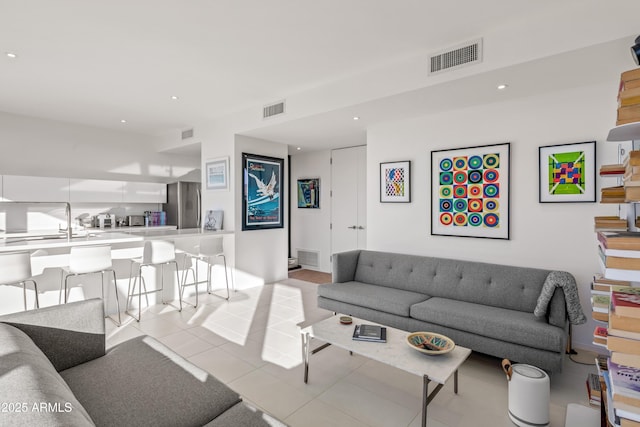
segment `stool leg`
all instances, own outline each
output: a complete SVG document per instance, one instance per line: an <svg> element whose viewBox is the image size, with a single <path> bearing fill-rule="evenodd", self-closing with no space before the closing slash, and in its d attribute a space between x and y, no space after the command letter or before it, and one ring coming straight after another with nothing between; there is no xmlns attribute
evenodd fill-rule
<svg viewBox="0 0 640 427"><path fill-rule="evenodd" d="M26 288L26 281L24 281L23 283L22 281L23 289L23 297L24 311L28 310L27 309L27 305Z"/></svg>
<svg viewBox="0 0 640 427"><path fill-rule="evenodd" d="M225 279L226 283L227 295L226 299L229 300L230 296L229 289L229 284L227 272L227 267L226 258L224 254L221 254L223 255L219 255L223 258L224 268Z"/></svg>
<svg viewBox="0 0 640 427"><path fill-rule="evenodd" d="M177 260L176 262L175 260L171 263L173 263L175 267L176 277L177 282L176 282L179 289L180 291L180 283L179 276ZM180 305L179 311L181 312L183 307L182 302L182 295L179 295L179 307ZM182 292L184 289L185 288L182 288Z"/></svg>
<svg viewBox="0 0 640 427"><path fill-rule="evenodd" d="M117 281L116 274L115 270L111 270L113 276L114 290L115 292L116 306L118 314L118 327L122 325L120 309L118 292L117 285Z"/></svg>
<svg viewBox="0 0 640 427"><path fill-rule="evenodd" d="M36 309L39 308L39 298L38 293L37 284L35 280L30 280L32 281L34 286L35 300L35 307Z"/></svg>
<svg viewBox="0 0 640 427"><path fill-rule="evenodd" d="M141 305L142 285L142 266L140 266L139 273L139 291L138 295L139 299L139 311L138 322L140 322L141 318ZM146 292L146 288L145 286L145 290Z"/></svg>

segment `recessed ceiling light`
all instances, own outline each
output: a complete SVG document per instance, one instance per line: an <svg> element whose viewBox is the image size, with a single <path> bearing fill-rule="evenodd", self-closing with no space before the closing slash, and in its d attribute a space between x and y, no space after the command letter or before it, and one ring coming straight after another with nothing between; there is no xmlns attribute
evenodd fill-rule
<svg viewBox="0 0 640 427"><path fill-rule="evenodd" d="M175 96L171 96L171 99L174 100L178 100L179 98L180 97L173 95Z"/></svg>
<svg viewBox="0 0 640 427"><path fill-rule="evenodd" d="M297 147L296 150L301 150L301 147Z"/></svg>
<svg viewBox="0 0 640 427"><path fill-rule="evenodd" d="M16 54L12 52L6 52L6 56L9 58L13 59L17 58L17 54Z"/></svg>
<svg viewBox="0 0 640 427"><path fill-rule="evenodd" d="M509 87L508 86L507 84L501 84L497 86L498 91L499 90L503 90Z"/></svg>
<svg viewBox="0 0 640 427"><path fill-rule="evenodd" d="M127 123L127 120L123 119L121 119L120 122L123 123Z"/></svg>
<svg viewBox="0 0 640 427"><path fill-rule="evenodd" d="M353 119L355 121L359 120L361 118L358 116L354 116Z"/></svg>

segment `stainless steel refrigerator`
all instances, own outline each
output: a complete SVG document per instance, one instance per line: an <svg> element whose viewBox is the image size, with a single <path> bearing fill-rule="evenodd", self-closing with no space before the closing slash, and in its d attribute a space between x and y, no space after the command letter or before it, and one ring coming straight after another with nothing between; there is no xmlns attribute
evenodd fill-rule
<svg viewBox="0 0 640 427"><path fill-rule="evenodd" d="M176 182L167 185L167 203L163 205L163 209L166 213L167 221L167 225L176 225L178 229L191 228L201 228L201 184L196 182Z"/></svg>

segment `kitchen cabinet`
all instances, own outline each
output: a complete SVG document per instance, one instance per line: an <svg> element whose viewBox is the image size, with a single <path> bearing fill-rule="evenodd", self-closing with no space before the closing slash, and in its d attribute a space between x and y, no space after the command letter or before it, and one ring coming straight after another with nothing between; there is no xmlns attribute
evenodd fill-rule
<svg viewBox="0 0 640 427"><path fill-rule="evenodd" d="M36 177L32 176L25 176L3 175L2 180L2 196L5 201L40 202L68 202L70 197L69 191L70 183L69 178Z"/></svg>
<svg viewBox="0 0 640 427"><path fill-rule="evenodd" d="M123 189L123 202L128 203L167 203L167 185L163 183L135 182L126 182Z"/></svg>
<svg viewBox="0 0 640 427"><path fill-rule="evenodd" d="M84 179L70 179L70 203L87 202L114 203L123 203L123 191L127 183L123 181Z"/></svg>

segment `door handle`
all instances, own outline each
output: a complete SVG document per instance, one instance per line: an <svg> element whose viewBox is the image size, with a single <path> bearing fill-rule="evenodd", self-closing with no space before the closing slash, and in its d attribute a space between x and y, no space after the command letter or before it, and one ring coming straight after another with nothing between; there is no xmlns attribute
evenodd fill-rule
<svg viewBox="0 0 640 427"><path fill-rule="evenodd" d="M354 225L352 226L346 227L349 229L356 229L356 226Z"/></svg>
<svg viewBox="0 0 640 427"><path fill-rule="evenodd" d="M365 228L363 226L359 226L357 227L359 230L363 230Z"/></svg>

